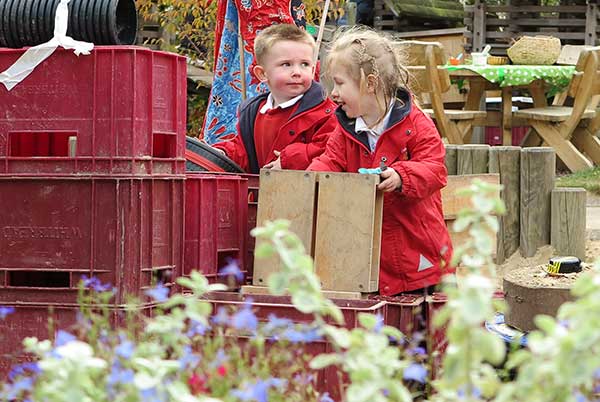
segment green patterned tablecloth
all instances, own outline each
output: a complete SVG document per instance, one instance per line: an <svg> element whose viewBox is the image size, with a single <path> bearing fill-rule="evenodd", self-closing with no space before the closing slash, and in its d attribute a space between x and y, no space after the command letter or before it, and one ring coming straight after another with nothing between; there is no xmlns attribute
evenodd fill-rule
<svg viewBox="0 0 600 402"><path fill-rule="evenodd" d="M568 86L572 76L575 71L575 66L560 66L554 65L546 66L524 65L495 65L477 66L469 65L451 66L449 65L444 67L450 71L464 69L471 70L482 76L492 83L497 83L500 87L517 86L527 85L536 80L542 79L550 86L549 94L553 94L565 90Z"/></svg>

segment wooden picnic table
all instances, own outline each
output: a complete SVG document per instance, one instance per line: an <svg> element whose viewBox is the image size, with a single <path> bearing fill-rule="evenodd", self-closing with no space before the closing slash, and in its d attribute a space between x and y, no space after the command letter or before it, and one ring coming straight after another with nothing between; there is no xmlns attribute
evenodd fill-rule
<svg viewBox="0 0 600 402"><path fill-rule="evenodd" d="M448 71L453 81L468 80L469 84L469 90L465 104L464 110L478 110L485 96L485 90L501 90L502 107L500 112L487 111L488 126L501 126L503 133L503 145L511 145L512 129L514 124L512 112L513 102L513 91L517 89L527 89L533 100L533 107L547 107L547 95L552 95L563 91L568 87L571 77L575 71L575 66L554 66L496 65L475 66L469 65L461 65L457 66L440 66Z"/></svg>

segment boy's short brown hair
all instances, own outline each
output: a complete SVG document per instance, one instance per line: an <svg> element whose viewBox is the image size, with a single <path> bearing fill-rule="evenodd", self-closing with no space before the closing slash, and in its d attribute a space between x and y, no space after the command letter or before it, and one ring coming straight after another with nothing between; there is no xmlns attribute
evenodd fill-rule
<svg viewBox="0 0 600 402"><path fill-rule="evenodd" d="M276 42L285 40L308 44L314 49L316 45L313 37L305 30L292 24L276 24L270 26L259 32L255 39L254 48L255 56L257 64L262 64L268 51Z"/></svg>

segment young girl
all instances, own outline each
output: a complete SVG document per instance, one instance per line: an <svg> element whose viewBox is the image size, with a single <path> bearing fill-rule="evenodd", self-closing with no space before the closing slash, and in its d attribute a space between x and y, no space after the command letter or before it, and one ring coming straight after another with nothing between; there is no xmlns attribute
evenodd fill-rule
<svg viewBox="0 0 600 402"><path fill-rule="evenodd" d="M382 295L395 295L402 292L426 289L440 282L442 267L450 261L452 249L448 232L443 217L440 189L446 185L447 173L444 161L445 149L434 123L415 104L412 96L406 88L408 73L401 64L390 40L372 31L362 28L344 32L334 42L326 62L326 70L334 85L331 97L338 105L336 113L339 124L330 137L324 153L309 165L308 170L357 172L359 168L382 168L379 189L385 191L383 216L379 288Z"/></svg>

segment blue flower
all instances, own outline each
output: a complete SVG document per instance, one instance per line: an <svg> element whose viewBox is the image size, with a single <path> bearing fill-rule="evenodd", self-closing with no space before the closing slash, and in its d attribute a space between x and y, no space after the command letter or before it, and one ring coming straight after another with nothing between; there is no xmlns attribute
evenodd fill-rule
<svg viewBox="0 0 600 402"><path fill-rule="evenodd" d="M427 370L422 364L412 363L403 371L403 380L413 380L422 383L426 383Z"/></svg>
<svg viewBox="0 0 600 402"><path fill-rule="evenodd" d="M81 280L85 288L91 289L99 293L108 291L112 289L112 286L109 284L102 284L100 280L96 277L93 277L89 278L85 275L84 274L81 278Z"/></svg>
<svg viewBox="0 0 600 402"><path fill-rule="evenodd" d="M212 317L211 318L212 322L217 325L221 325L224 326L228 325L229 321L229 317L225 308L223 307L219 307L216 315Z"/></svg>
<svg viewBox="0 0 600 402"><path fill-rule="evenodd" d="M575 395L575 401L578 402L588 402L588 400L581 392L577 392Z"/></svg>
<svg viewBox="0 0 600 402"><path fill-rule="evenodd" d="M170 289L166 287L161 283L159 282L156 286L156 287L145 291L145 294L150 297L156 301L160 303L162 303L168 300L169 290Z"/></svg>
<svg viewBox="0 0 600 402"><path fill-rule="evenodd" d="M479 389L475 387L475 388L472 389L472 392L471 397L476 399L481 397L481 393ZM464 392L464 387L461 387L457 392L458 396L461 398L466 398L467 396L465 390Z"/></svg>
<svg viewBox="0 0 600 402"><path fill-rule="evenodd" d="M122 340L120 344L115 348L115 353L120 357L124 359L129 359L133 356L135 349L135 345L130 341L124 338L122 338Z"/></svg>
<svg viewBox="0 0 600 402"><path fill-rule="evenodd" d="M12 382L16 378L24 375L29 372L30 373L37 374L41 372L41 370L37 362L24 362L26 363L19 364L12 367L9 373L8 377Z"/></svg>
<svg viewBox="0 0 600 402"><path fill-rule="evenodd" d="M373 332L378 333L380 333L384 325L384 319L382 314L381 313L377 313L376 316L376 321L375 325L373 329Z"/></svg>
<svg viewBox="0 0 600 402"><path fill-rule="evenodd" d="M145 402L165 402L168 400L167 399L163 397L157 392L156 388L149 388L147 389L141 390L140 395L141 399Z"/></svg>
<svg viewBox="0 0 600 402"><path fill-rule="evenodd" d="M33 389L34 382L33 378L29 377L23 377L17 381L12 384L7 384L8 389L5 395L6 395L7 400L11 401L12 400L17 400L23 392L29 392Z"/></svg>
<svg viewBox="0 0 600 402"><path fill-rule="evenodd" d="M215 358L209 365L210 368L215 369L227 362L228 358L223 349L219 349L216 354Z"/></svg>
<svg viewBox="0 0 600 402"><path fill-rule="evenodd" d="M258 320L254 313L253 313L251 309L252 305L252 299L250 298L246 300L246 301L243 307L236 312L232 317L231 323L232 327L236 329L244 330L256 331L258 324Z"/></svg>
<svg viewBox="0 0 600 402"><path fill-rule="evenodd" d="M273 333L277 329L290 327L294 323L290 319L277 317L276 315L271 313L268 317L268 321L262 328L263 333L268 335Z"/></svg>
<svg viewBox="0 0 600 402"><path fill-rule="evenodd" d="M224 276L233 275L236 279L237 281L242 282L244 278L244 273L240 270L238 262L234 259L228 258L226 266L222 268L218 274L220 276Z"/></svg>
<svg viewBox="0 0 600 402"><path fill-rule="evenodd" d="M295 375L293 379L294 383L306 386L314 382L315 378L313 374L301 373Z"/></svg>
<svg viewBox="0 0 600 402"><path fill-rule="evenodd" d="M310 329L302 331L291 328L287 328L282 334L282 338L286 339L292 343L308 343L316 341L322 338L317 329Z"/></svg>
<svg viewBox="0 0 600 402"><path fill-rule="evenodd" d="M414 355L422 355L422 356L426 355L426 350L422 347L416 347L411 349L410 349L407 351L409 355L413 356Z"/></svg>
<svg viewBox="0 0 600 402"><path fill-rule="evenodd" d="M186 345L183 349L182 353L182 357L178 360L180 364L180 368L183 370L187 368L194 368L198 366L200 359L197 355L194 354L190 346Z"/></svg>
<svg viewBox="0 0 600 402"><path fill-rule="evenodd" d="M59 347L76 340L77 338L71 334L65 331L61 330L60 329L57 333L55 341L55 347Z"/></svg>
<svg viewBox="0 0 600 402"><path fill-rule="evenodd" d="M328 392L326 392L320 397L319 402L334 402L334 401L330 396Z"/></svg>
<svg viewBox="0 0 600 402"><path fill-rule="evenodd" d="M0 319L4 320L8 315L14 313L15 310L14 307L4 306L0 306Z"/></svg>
<svg viewBox="0 0 600 402"><path fill-rule="evenodd" d="M195 320L191 320L190 322L188 331L186 332L186 336L190 338L192 338L197 335L203 336L206 332L208 328L205 324L199 321Z"/></svg>
<svg viewBox="0 0 600 402"><path fill-rule="evenodd" d="M111 368L111 372L107 378L108 384L111 387L118 384L128 384L133 382L134 378L134 372L130 369L126 369L121 366L118 361L113 364Z"/></svg>
<svg viewBox="0 0 600 402"><path fill-rule="evenodd" d="M244 388L230 391L232 395L243 401L247 401L268 402L268 390L272 387L281 389L286 386L287 382L286 380L275 378L270 378L265 381L259 380L255 383L246 384Z"/></svg>

